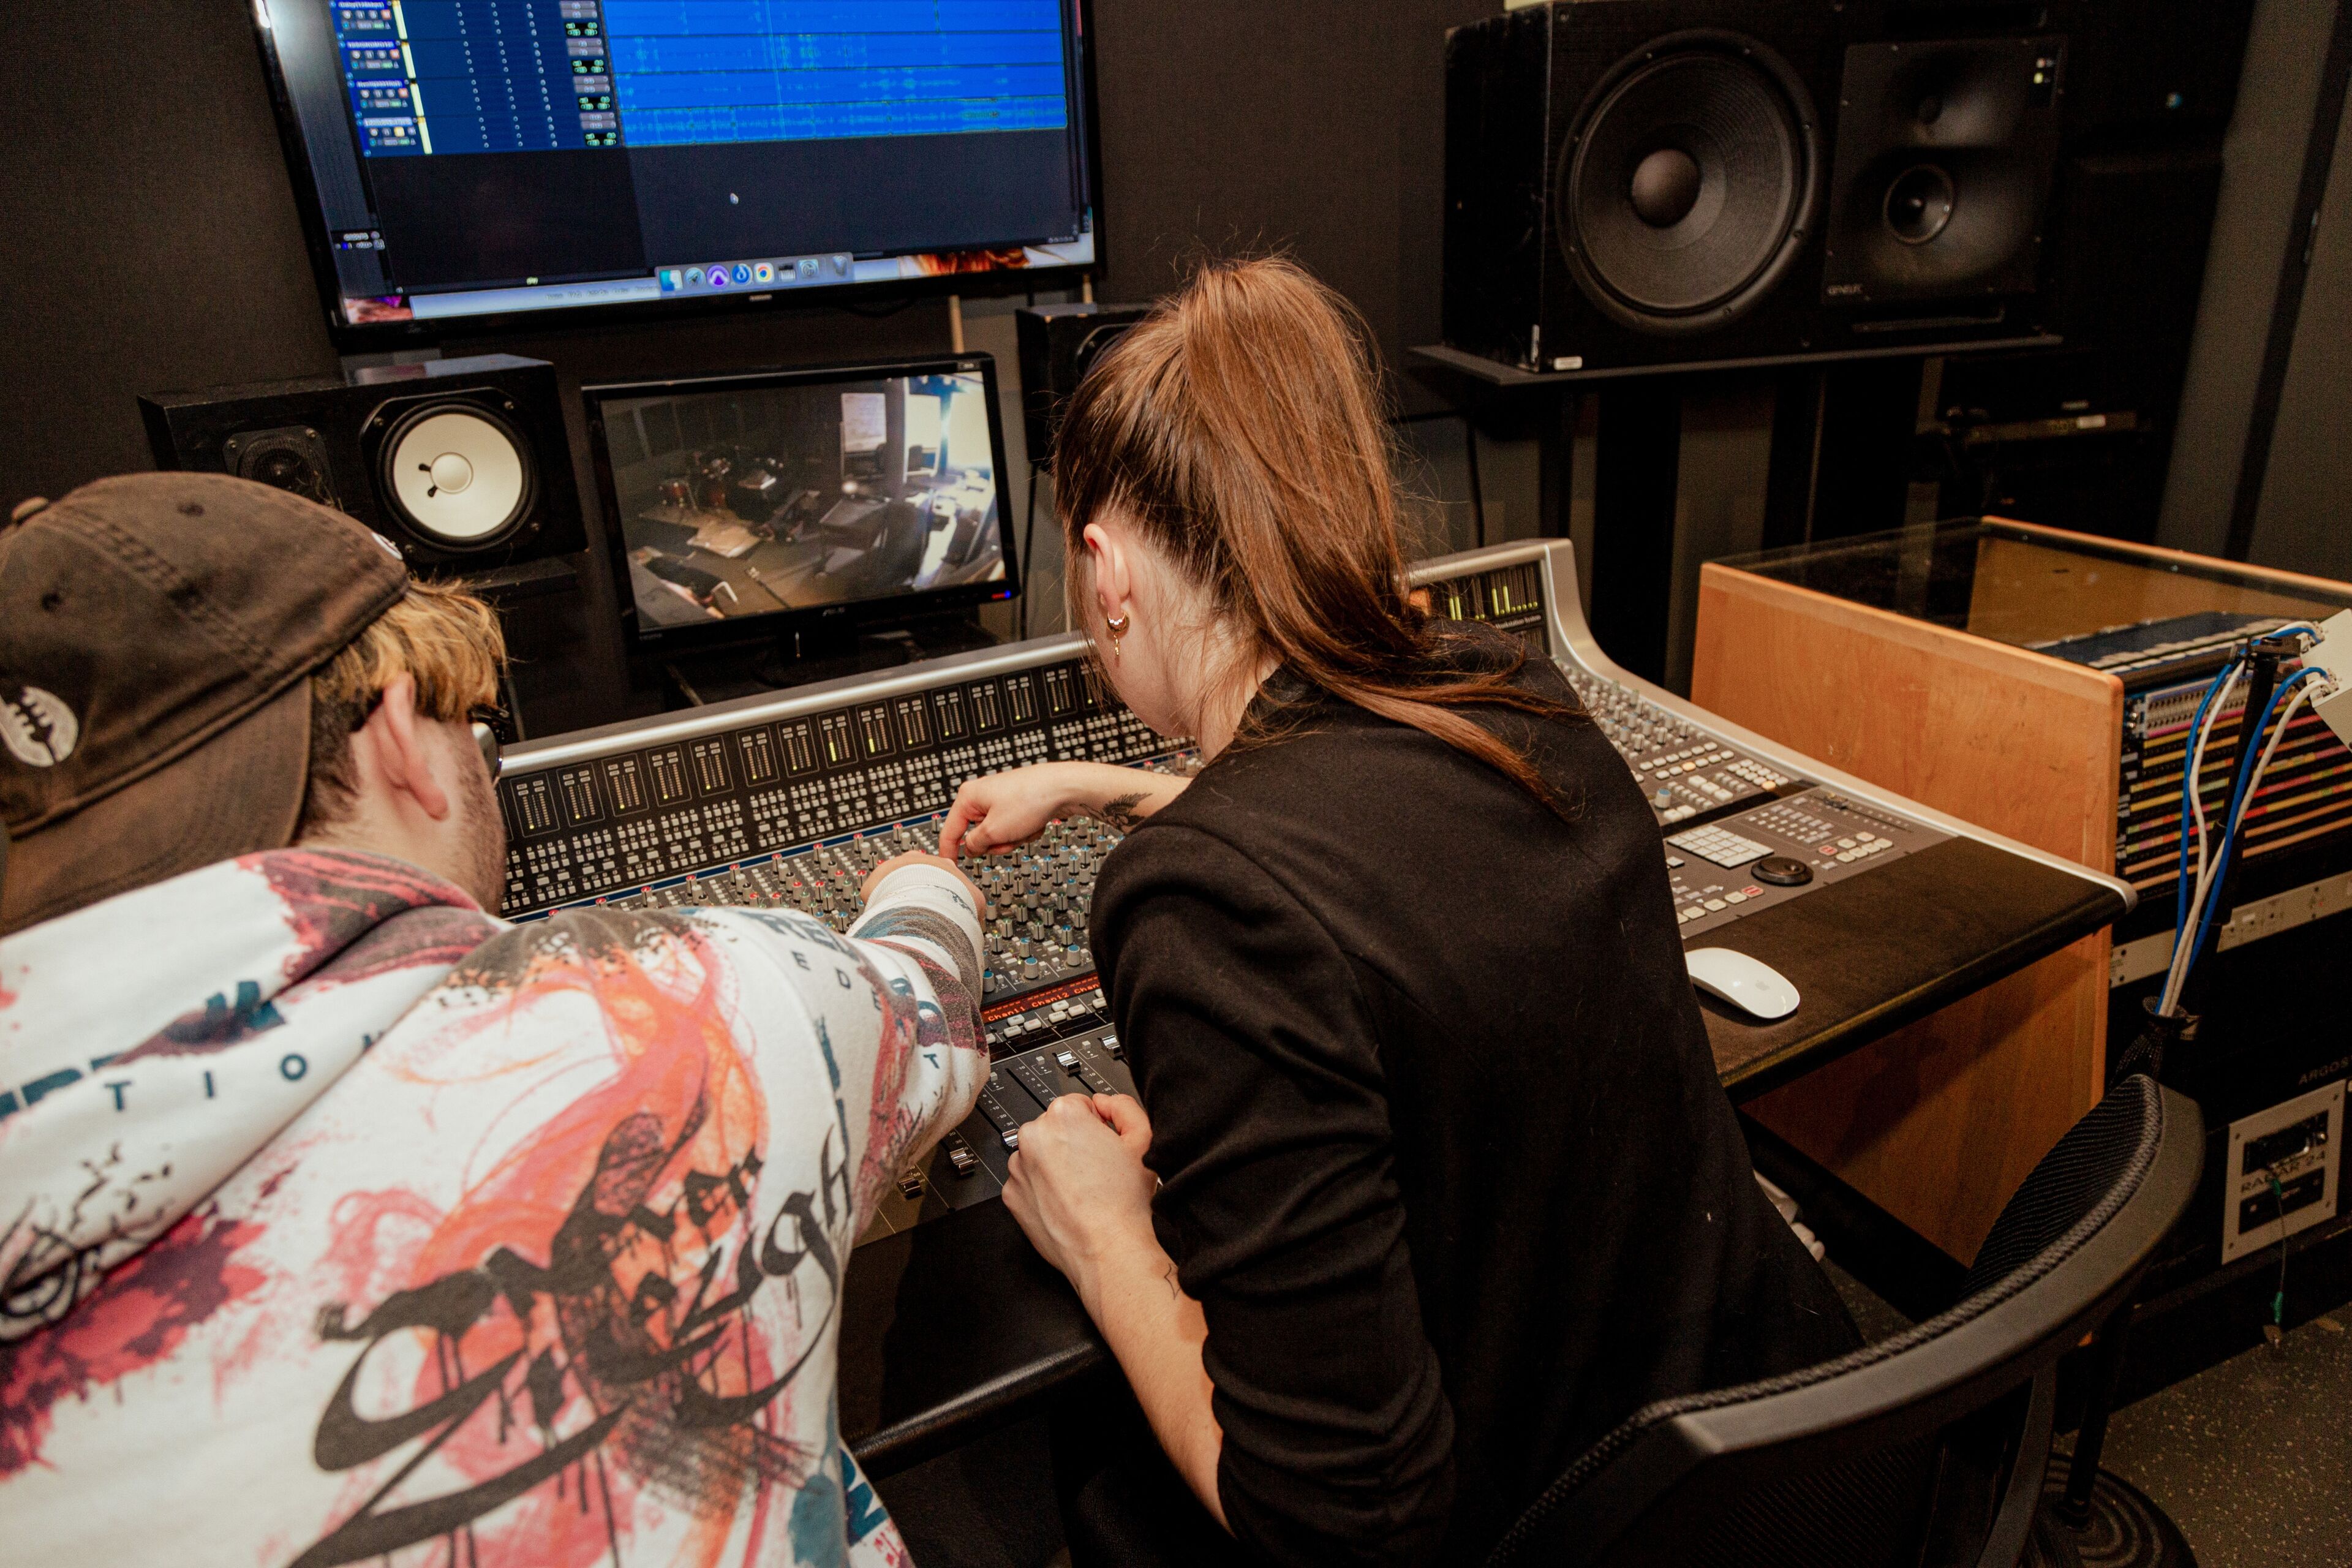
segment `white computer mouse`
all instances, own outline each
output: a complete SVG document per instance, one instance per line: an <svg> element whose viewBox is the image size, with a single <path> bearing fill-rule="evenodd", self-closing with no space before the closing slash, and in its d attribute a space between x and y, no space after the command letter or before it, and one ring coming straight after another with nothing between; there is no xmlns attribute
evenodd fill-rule
<svg viewBox="0 0 2352 1568"><path fill-rule="evenodd" d="M1740 952L1717 946L1685 952L1686 965L1692 981L1700 989L1762 1020L1785 1018L1798 1007L1801 997L1796 988L1781 974L1759 960Z"/></svg>

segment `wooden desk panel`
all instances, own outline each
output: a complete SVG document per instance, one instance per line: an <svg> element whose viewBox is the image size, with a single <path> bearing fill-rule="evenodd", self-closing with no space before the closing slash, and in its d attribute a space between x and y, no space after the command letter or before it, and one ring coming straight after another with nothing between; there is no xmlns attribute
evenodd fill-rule
<svg viewBox="0 0 2352 1568"><path fill-rule="evenodd" d="M1711 564L1702 570L1692 698L1699 705L1880 785L2098 870L2112 869L2123 684L2112 676L1842 599ZM2103 1089L2108 936L2104 931L1748 1104L1749 1113L1957 1258L1970 1259L2011 1193Z"/></svg>

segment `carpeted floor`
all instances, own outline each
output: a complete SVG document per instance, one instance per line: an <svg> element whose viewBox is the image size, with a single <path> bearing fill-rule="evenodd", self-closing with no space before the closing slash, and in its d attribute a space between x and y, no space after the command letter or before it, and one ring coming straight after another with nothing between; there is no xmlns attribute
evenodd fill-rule
<svg viewBox="0 0 2352 1568"><path fill-rule="evenodd" d="M2147 1492L2177 1523L2202 1568L2352 1568L2352 1306L2315 1317L2285 1333L2279 1347L2249 1349L2115 1412L2102 1464ZM1902 1315L1832 1264L1830 1272L1867 1339L1875 1341L1908 1325Z"/></svg>
<svg viewBox="0 0 2352 1568"><path fill-rule="evenodd" d="M2286 1332L2278 1350L2252 1349L2118 1411L2111 1420L2104 1466L2137 1484L2171 1515L2204 1568L2345 1568L2352 1563L2352 1310L2336 1309Z"/></svg>

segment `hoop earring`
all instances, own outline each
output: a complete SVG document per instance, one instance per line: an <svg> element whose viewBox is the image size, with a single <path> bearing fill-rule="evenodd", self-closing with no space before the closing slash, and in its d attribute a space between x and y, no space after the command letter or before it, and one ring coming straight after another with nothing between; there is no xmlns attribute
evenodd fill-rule
<svg viewBox="0 0 2352 1568"><path fill-rule="evenodd" d="M1109 635L1114 658L1120 654L1121 638L1130 627L1130 617L1127 616L1107 617L1106 626Z"/></svg>

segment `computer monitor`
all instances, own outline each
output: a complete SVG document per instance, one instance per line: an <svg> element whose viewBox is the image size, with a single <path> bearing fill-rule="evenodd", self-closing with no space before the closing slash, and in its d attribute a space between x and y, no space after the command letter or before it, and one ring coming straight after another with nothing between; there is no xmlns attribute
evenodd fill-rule
<svg viewBox="0 0 2352 1568"><path fill-rule="evenodd" d="M262 49L326 307L339 346L354 351L552 311L657 316L954 275L1082 268L1097 261L1087 0L254 0Z"/></svg>
<svg viewBox="0 0 2352 1568"><path fill-rule="evenodd" d="M914 616L1013 596L1020 583L1011 531L994 362L985 353L583 388L592 446L624 618L637 646L681 652L702 645L771 640L820 627Z"/></svg>

